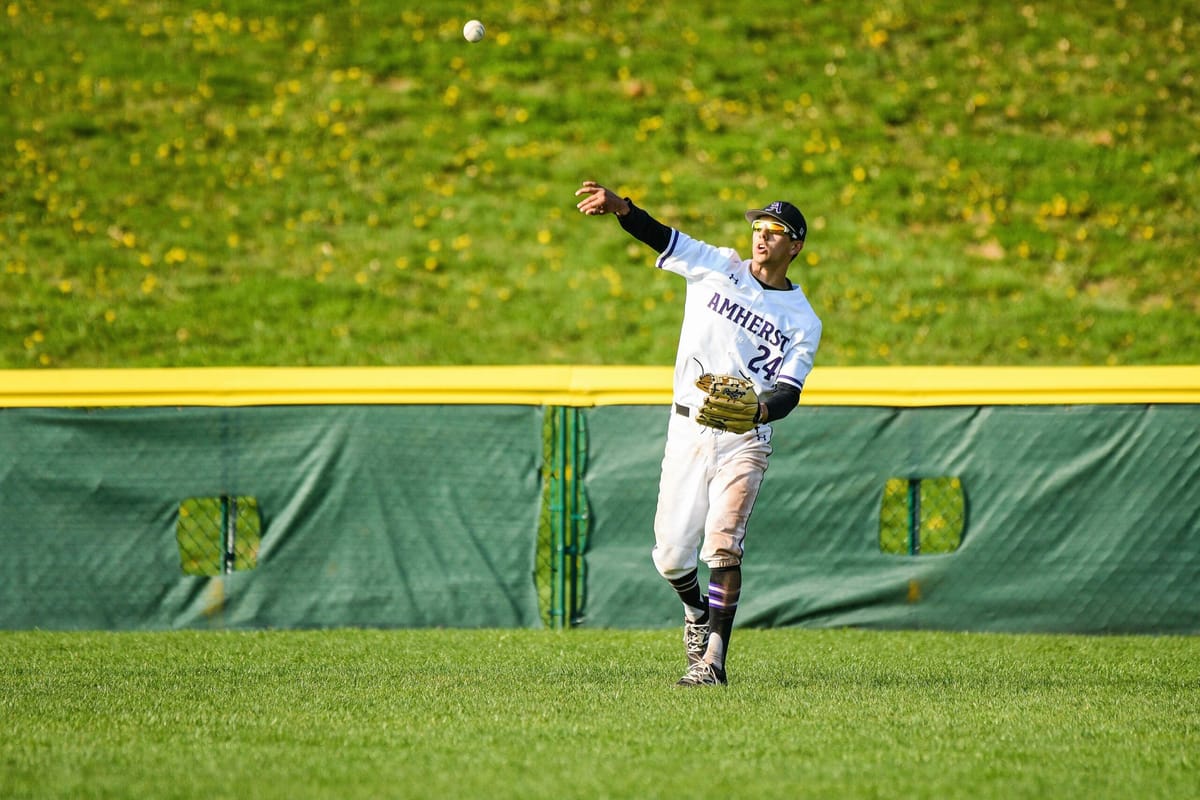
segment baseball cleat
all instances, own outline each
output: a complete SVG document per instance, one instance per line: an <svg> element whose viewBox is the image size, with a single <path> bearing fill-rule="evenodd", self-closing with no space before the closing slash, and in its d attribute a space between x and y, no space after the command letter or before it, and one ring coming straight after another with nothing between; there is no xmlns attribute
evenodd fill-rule
<svg viewBox="0 0 1200 800"><path fill-rule="evenodd" d="M706 623L694 623L685 619L683 639L689 669L702 660L707 648L708 639L710 634L710 626Z"/></svg>
<svg viewBox="0 0 1200 800"><path fill-rule="evenodd" d="M727 686L727 677L724 669L710 664L704 661L700 661L690 667L683 677L675 685L688 687L697 686L716 685Z"/></svg>

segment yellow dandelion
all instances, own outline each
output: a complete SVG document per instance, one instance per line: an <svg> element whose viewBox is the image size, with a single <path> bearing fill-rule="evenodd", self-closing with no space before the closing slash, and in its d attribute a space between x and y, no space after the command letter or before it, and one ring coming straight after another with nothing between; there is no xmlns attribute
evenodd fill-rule
<svg viewBox="0 0 1200 800"><path fill-rule="evenodd" d="M551 231L544 229L538 231L537 238L538 243L542 245L548 245L552 240L552 236Z"/></svg>
<svg viewBox="0 0 1200 800"><path fill-rule="evenodd" d="M63 294L70 294L73 290L73 285L71 281L66 279L61 279L58 284L58 290Z"/></svg>

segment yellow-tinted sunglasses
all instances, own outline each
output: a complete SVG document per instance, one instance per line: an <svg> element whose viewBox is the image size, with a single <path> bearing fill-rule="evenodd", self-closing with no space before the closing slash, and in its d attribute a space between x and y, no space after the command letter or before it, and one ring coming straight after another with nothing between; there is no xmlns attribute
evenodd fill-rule
<svg viewBox="0 0 1200 800"><path fill-rule="evenodd" d="M793 239L797 238L793 233L789 227L775 220L761 218L753 221L751 225L753 231L759 231L774 234L785 234Z"/></svg>

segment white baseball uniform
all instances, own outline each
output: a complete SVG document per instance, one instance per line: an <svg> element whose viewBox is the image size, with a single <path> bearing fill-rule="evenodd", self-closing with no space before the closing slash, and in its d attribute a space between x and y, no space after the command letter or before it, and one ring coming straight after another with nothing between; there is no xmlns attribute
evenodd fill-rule
<svg viewBox="0 0 1200 800"><path fill-rule="evenodd" d="M760 396L781 381L800 389L811 370L821 334L821 323L798 285L786 290L765 289L751 273L751 264L731 249L714 247L672 229L669 246L658 255L657 266L683 276L687 282L685 308L674 374L674 401L661 473L653 557L658 572L670 580L684 575L697 567L697 554L711 569L741 564L746 526L771 454L771 425L762 424L741 435L696 424L694 418L706 395L694 383L702 373L740 375L751 380Z"/></svg>

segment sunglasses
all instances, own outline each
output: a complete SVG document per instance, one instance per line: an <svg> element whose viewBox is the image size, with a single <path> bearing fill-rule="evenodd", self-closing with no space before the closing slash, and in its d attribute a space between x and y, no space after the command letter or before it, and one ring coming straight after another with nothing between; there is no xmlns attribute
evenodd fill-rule
<svg viewBox="0 0 1200 800"><path fill-rule="evenodd" d="M789 227L777 221L766 219L758 219L752 222L752 230L754 231L775 234L785 234L794 239L798 238L792 232Z"/></svg>

